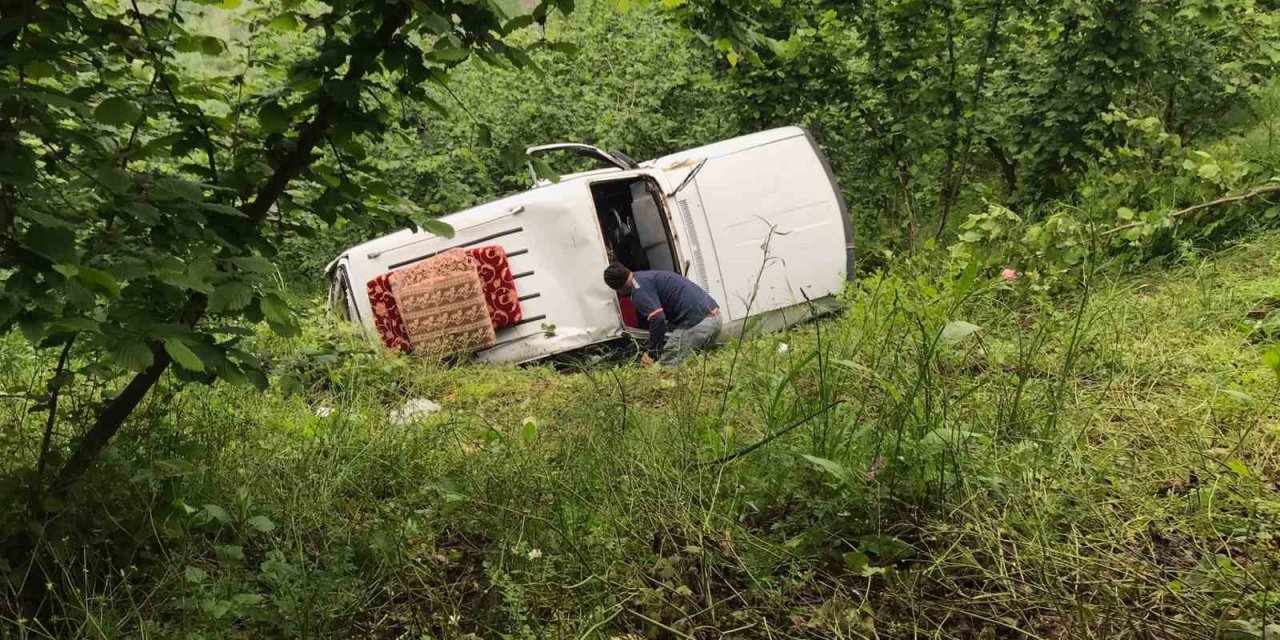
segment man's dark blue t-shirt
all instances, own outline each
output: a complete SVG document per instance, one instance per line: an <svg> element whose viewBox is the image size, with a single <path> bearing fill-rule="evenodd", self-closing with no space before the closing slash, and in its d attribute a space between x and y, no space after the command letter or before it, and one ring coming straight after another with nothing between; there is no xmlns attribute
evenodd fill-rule
<svg viewBox="0 0 1280 640"><path fill-rule="evenodd" d="M648 348L649 357L658 358L666 339L667 324L671 324L678 329L692 328L707 318L718 306L715 300L693 282L673 272L657 271L639 271L633 273L635 286L631 294L633 304L639 316L648 320L650 336Z"/></svg>

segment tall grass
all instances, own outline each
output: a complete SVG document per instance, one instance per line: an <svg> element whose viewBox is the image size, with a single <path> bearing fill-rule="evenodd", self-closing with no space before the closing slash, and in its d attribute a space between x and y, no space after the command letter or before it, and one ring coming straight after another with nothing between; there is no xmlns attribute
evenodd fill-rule
<svg viewBox="0 0 1280 640"><path fill-rule="evenodd" d="M849 290L841 316L723 348L672 373L609 365L564 374L547 367L438 367L384 356L317 318L304 338L262 344L286 356L276 376L299 382L292 394L228 387L190 388L157 396L76 499L40 530L49 619L24 621L11 603L23 571L10 566L0 636L20 638L214 637L651 638L905 638L909 637L1208 638L1265 628L1275 620L1276 442L1275 380L1258 362L1259 340L1247 314L1271 303L1280 238L1272 236L1194 269L1132 281L1095 280L1085 296L1049 299L1027 286L949 272L929 255L902 262ZM392 414L414 398L431 398L445 410L405 425Z"/></svg>

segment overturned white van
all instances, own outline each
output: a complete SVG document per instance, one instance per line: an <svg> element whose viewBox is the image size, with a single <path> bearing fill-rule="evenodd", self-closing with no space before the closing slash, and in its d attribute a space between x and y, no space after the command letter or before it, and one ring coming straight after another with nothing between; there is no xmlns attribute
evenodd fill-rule
<svg viewBox="0 0 1280 640"><path fill-rule="evenodd" d="M538 179L530 190L441 218L456 231L452 239L417 230L405 230L350 248L329 265L330 302L341 314L373 331L373 318L366 283L377 275L409 266L451 249L495 245L505 248L516 283L524 321L497 331L497 344L477 354L482 361L528 362L643 333L641 327L627 326L619 297L602 282L602 270L614 259L635 270L677 271L697 283L722 305L726 335L739 335L744 329L775 330L807 319L816 310L825 309L853 275L854 251L851 222L826 158L806 130L790 126L741 137L641 163L587 145L549 145L528 150L531 156L563 150L592 157L606 168L565 175L557 183Z"/></svg>

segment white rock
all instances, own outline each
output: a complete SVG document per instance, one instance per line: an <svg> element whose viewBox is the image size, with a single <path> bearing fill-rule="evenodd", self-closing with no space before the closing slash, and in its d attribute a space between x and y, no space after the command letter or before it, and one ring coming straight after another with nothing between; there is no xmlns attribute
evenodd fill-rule
<svg viewBox="0 0 1280 640"><path fill-rule="evenodd" d="M777 350L779 354L784 354L789 352L790 348L788 344L784 342L785 343L779 343Z"/></svg>
<svg viewBox="0 0 1280 640"><path fill-rule="evenodd" d="M390 417L391 423L396 426L406 426L442 410L440 405L428 399L422 398L416 398L408 401L400 408L393 412Z"/></svg>

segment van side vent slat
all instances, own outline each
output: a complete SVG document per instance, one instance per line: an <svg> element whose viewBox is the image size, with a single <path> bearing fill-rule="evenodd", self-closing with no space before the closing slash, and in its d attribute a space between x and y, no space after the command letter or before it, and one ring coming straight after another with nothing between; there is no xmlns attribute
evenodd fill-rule
<svg viewBox="0 0 1280 640"><path fill-rule="evenodd" d="M429 259L450 250L473 247L479 245L504 237L520 233L525 230L521 227L517 227L449 247L445 249L433 252L400 262L390 265L389 269L394 270ZM375 259L381 256L383 252L369 254L369 259Z"/></svg>
<svg viewBox="0 0 1280 640"><path fill-rule="evenodd" d="M698 283L705 292L710 290L703 253L699 242L690 206L686 199L678 199L677 204L680 211L693 251Z"/></svg>

